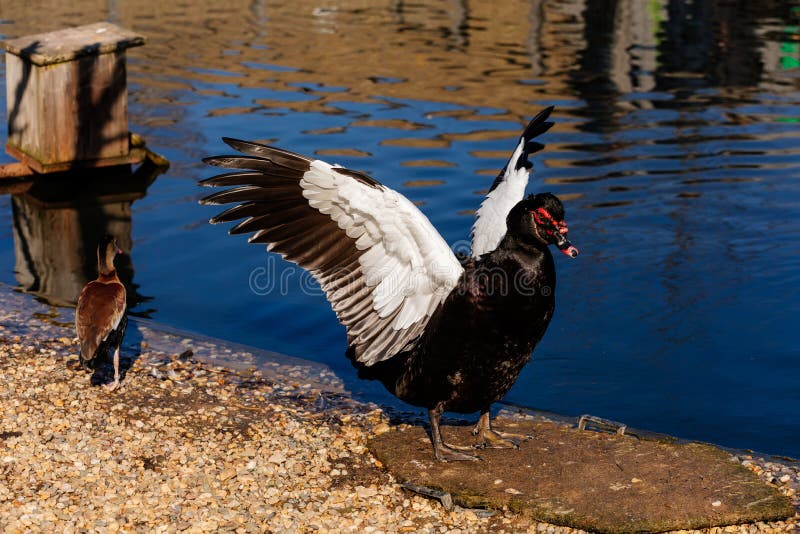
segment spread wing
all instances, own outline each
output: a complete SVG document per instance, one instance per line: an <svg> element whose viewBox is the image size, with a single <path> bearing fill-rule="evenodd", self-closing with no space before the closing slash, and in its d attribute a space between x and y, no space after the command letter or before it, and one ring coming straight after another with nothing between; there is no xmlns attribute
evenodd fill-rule
<svg viewBox="0 0 800 534"><path fill-rule="evenodd" d="M81 352L84 359L91 360L100 344L107 338L110 333L118 327L126 312L126 294L124 286L120 282L103 283L96 281L91 281L82 290L77 303L75 316L76 330L81 346Z"/></svg>
<svg viewBox="0 0 800 534"><path fill-rule="evenodd" d="M554 123L546 121L554 107L549 106L532 119L524 131L517 146L508 162L495 180L476 214L476 220L472 229L472 257L476 258L495 249L506 233L506 218L512 207L523 199L532 164L527 157L545 146L532 139L547 131Z"/></svg>
<svg viewBox="0 0 800 534"><path fill-rule="evenodd" d="M246 155L212 157L203 160L211 165L243 170L220 175L200 182L206 186L235 186L202 199L203 204L237 204L210 220L212 224L245 219L230 230L230 234L251 233L249 243L267 243L267 250L276 252L310 271L321 286L341 323L346 326L349 342L356 360L368 366L391 357L406 348L418 338L433 313L457 283L463 269L444 240L428 220L407 198L362 173L335 166L277 148L244 141L223 138L227 144Z"/></svg>

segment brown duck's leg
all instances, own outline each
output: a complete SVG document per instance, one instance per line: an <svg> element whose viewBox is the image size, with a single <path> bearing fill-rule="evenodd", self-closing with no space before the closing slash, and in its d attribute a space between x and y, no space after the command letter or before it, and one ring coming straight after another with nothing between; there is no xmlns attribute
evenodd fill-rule
<svg viewBox="0 0 800 534"><path fill-rule="evenodd" d="M457 451L458 447L446 444L443 440L440 432L439 421L443 410L443 406L440 402L435 408L429 410L429 415L431 426L431 435L434 451L434 455L437 460L446 462L451 461L476 461L481 459L479 457Z"/></svg>
<svg viewBox="0 0 800 534"><path fill-rule="evenodd" d="M480 448L511 448L518 449L520 444L512 437L523 441L527 436L515 434L509 434L495 431L492 427L489 408L482 410L478 422L472 432L473 435L479 436L479 440L475 447Z"/></svg>
<svg viewBox="0 0 800 534"><path fill-rule="evenodd" d="M105 386L110 392L118 388L120 384L119 361L119 347L117 347L114 354L113 358L114 372L114 382Z"/></svg>

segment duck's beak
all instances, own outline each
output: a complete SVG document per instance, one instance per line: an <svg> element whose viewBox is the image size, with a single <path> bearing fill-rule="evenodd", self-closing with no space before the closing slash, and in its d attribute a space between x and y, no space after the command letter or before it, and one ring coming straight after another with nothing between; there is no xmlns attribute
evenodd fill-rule
<svg viewBox="0 0 800 534"><path fill-rule="evenodd" d="M560 251L571 258L575 258L579 253L578 249L572 245L570 241L566 238L566 233L557 233L556 236L556 245Z"/></svg>

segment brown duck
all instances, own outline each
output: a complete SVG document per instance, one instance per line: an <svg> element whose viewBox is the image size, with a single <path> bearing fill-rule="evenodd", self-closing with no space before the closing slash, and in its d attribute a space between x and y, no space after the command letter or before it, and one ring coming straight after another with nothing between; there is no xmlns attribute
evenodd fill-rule
<svg viewBox="0 0 800 534"><path fill-rule="evenodd" d="M98 259L98 278L88 283L81 292L77 303L75 319L77 333L80 345L80 362L84 369L93 370L100 363L106 360L110 349L113 349L114 382L107 386L111 391L119 387L119 351L127 324L126 290L118 277L114 263L115 255L122 252L117 246L115 239L107 234L98 245L97 255Z"/></svg>

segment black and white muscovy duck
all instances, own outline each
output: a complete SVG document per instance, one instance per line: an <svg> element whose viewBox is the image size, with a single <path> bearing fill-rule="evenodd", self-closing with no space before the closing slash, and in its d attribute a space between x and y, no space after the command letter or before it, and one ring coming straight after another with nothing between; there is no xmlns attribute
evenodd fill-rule
<svg viewBox="0 0 800 534"><path fill-rule="evenodd" d="M114 382L107 387L112 391L120 385L119 360L119 349L124 337L127 321L126 289L118 277L114 263L115 255L122 252L117 246L115 239L107 234L101 241L97 248L98 266L98 278L86 284L79 295L75 316L76 330L80 345L80 362L84 369L93 370L97 364L106 360L109 352L113 348Z"/></svg>
<svg viewBox="0 0 800 534"><path fill-rule="evenodd" d="M248 242L259 243L310 271L321 285L340 321L347 329L348 355L362 376L380 380L389 391L405 402L428 409L435 458L445 461L478 459L444 442L438 425L442 412L482 413L473 433L480 437L477 446L514 447L518 444L492 429L489 407L509 390L548 326L554 310L555 267L548 245L552 244L572 258L579 253L568 240L563 206L557 197L547 192L523 198L532 165L528 156L544 147L532 139L553 125L547 120L553 108L547 108L530 121L505 168L501 171L481 205L472 229L472 256L461 263L426 217L404 196L362 173L273 147L227 138L222 140L244 155L210 157L203 160L214 166L239 170L203 180L202 186L235 186L206 197L200 203L215 205L234 203L233 207L211 219L212 224L245 219L230 230L230 234L253 233Z"/></svg>

